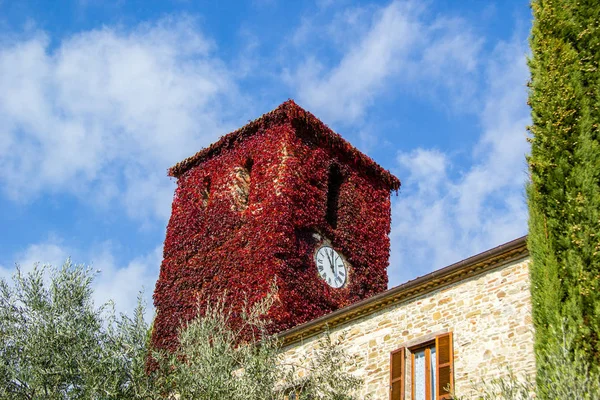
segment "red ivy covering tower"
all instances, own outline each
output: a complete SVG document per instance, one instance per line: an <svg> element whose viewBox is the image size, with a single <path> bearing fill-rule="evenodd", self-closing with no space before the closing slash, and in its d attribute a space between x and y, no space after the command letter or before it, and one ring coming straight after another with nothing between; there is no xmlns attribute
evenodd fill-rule
<svg viewBox="0 0 600 400"><path fill-rule="evenodd" d="M399 180L355 148L311 114L290 100L171 168L168 173L178 180L164 247L164 257L154 295L157 312L152 339L154 346L172 350L177 344L177 329L184 323L194 317L198 301L224 298L235 319L244 299L251 303L265 296L274 280L278 287L278 301L271 311L272 332L282 331L383 291L388 287L387 268L389 256L390 206L390 191L400 189Z"/></svg>

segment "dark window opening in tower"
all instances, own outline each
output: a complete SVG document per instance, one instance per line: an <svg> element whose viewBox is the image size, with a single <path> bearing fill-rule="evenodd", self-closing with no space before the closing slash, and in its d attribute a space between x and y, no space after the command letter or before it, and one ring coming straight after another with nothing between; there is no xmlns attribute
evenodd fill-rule
<svg viewBox="0 0 600 400"><path fill-rule="evenodd" d="M209 177L205 177L203 183L203 187L200 194L202 207L206 208L208 205L210 197L211 183L211 178Z"/></svg>
<svg viewBox="0 0 600 400"><path fill-rule="evenodd" d="M248 208L251 182L251 173L254 162L250 157L244 163L242 167L236 167L234 170L234 183L232 188L234 201L233 208L238 211L243 211Z"/></svg>
<svg viewBox="0 0 600 400"><path fill-rule="evenodd" d="M338 164L333 164L330 169L329 174L329 178L327 200L327 212L326 217L327 221L332 228L335 229L337 228L339 199L340 189L343 181L343 177L339 168Z"/></svg>
<svg viewBox="0 0 600 400"><path fill-rule="evenodd" d="M247 172L249 177L251 175L254 162L252 158L247 158L244 164L244 168L245 168Z"/></svg>

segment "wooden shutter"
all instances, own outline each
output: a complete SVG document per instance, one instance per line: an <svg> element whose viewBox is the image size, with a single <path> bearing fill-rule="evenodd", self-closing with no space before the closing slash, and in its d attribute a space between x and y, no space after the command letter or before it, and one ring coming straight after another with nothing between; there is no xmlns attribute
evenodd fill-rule
<svg viewBox="0 0 600 400"><path fill-rule="evenodd" d="M393 351L390 356L390 400L404 400L405 396L404 378L405 374L405 348L400 348L400 349Z"/></svg>
<svg viewBox="0 0 600 400"><path fill-rule="evenodd" d="M453 359L452 336L452 332L436 337L435 343L436 345L436 370L437 392L437 400L444 399L450 399L453 391Z"/></svg>

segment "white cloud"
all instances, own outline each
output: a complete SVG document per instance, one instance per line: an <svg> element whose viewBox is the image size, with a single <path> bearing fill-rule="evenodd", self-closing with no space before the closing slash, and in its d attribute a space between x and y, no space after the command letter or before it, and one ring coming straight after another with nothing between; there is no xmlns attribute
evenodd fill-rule
<svg viewBox="0 0 600 400"><path fill-rule="evenodd" d="M477 87L476 83L480 65L480 54L484 40L473 33L466 22L459 18L446 18L440 17L429 24L423 23L421 27L426 33L420 49L417 53L416 60L407 67L406 80L414 84L416 91L434 101L436 97L449 98L451 103L444 105L454 111L459 110L473 112L479 104L475 100Z"/></svg>
<svg viewBox="0 0 600 400"><path fill-rule="evenodd" d="M45 242L31 245L24 251L17 255L16 262L22 272L26 273L33 270L35 264L45 265L48 264L58 266L62 265L69 256L69 254L56 238L52 238ZM14 266L9 267L0 265L0 277L10 281L12 276L16 270Z"/></svg>
<svg viewBox="0 0 600 400"><path fill-rule="evenodd" d="M82 33L69 37L54 45L46 35L38 33L26 39L16 39L0 45L0 163L0 181L6 194L17 200L30 200L43 192L71 193L104 205L117 200L134 217L167 219L173 186L165 176L168 167L207 145L231 127L223 121L235 113L237 88L226 67L213 53L215 45L201 34L192 19L166 19L152 25L143 25L127 31L114 28L106 28Z"/></svg>
<svg viewBox="0 0 600 400"><path fill-rule="evenodd" d="M475 74L482 42L464 23L461 19L431 18L421 4L409 1L393 1L386 7L379 9L369 8L345 9L320 28L312 21L304 21L290 40L297 46L305 46L311 36L323 42L330 41L332 53L342 51L333 68L329 68L315 56L306 57L298 68L285 70L284 78L297 92L297 100L331 123L340 121L357 122L379 96L392 92L393 88L413 91L431 97L442 89L456 104L457 108L473 95L474 87L463 77ZM371 24L363 24L366 19Z"/></svg>
<svg viewBox="0 0 600 400"><path fill-rule="evenodd" d="M392 253L389 272L391 286L397 284L521 236L526 233L527 212L524 194L526 171L525 154L529 151L525 128L529 121L529 110L526 104L526 92L525 85L528 75L523 44L516 39L509 43L503 43L497 46L486 69L487 83L484 89L486 93L480 119L483 130L476 147L471 155L470 168L461 171L459 165L466 165L435 149L419 149L407 152L402 152L398 155L399 175L403 180L402 191L393 206Z"/></svg>
<svg viewBox="0 0 600 400"><path fill-rule="evenodd" d="M131 313L137 303L138 294L142 291L147 310L146 320L153 316L153 302L152 297L162 258L162 246L158 246L148 254L136 257L122 264L115 261L110 243L105 243L99 252L90 255L91 266L100 271L94 282L95 293L95 301L99 304L103 304L111 300L115 302L115 307L118 312Z"/></svg>
<svg viewBox="0 0 600 400"><path fill-rule="evenodd" d="M446 171L448 164L447 156L438 150L425 150L419 148L408 154L402 153L398 155L398 161L404 168L409 168L413 179L417 182L420 191L434 195L438 195L439 185L447 179L446 175Z"/></svg>
<svg viewBox="0 0 600 400"><path fill-rule="evenodd" d="M146 318L149 322L153 315L153 305L152 296L162 257L162 246L158 246L147 254L132 259L124 262L118 262L114 256L115 250L110 242L105 242L87 251L83 251L66 246L59 238L54 237L43 242L30 245L14 257L22 272L26 273L33 270L35 264L48 265L59 267L70 257L73 263L78 263L82 260L89 260L89 266L97 272L93 283L94 291L93 296L96 306L105 304L110 300L114 301L116 313L126 313L130 315L137 304L138 293L143 292L143 299L146 304ZM0 266L0 277L10 282L15 270L14 266Z"/></svg>
<svg viewBox="0 0 600 400"><path fill-rule="evenodd" d="M407 50L418 34L413 21L412 10L397 3L393 3L373 17L371 30L343 55L337 66L330 70L325 70L323 65L313 57L306 60L288 79L298 92L298 100L310 109L318 110L318 114L328 121L337 121L343 118L354 119L362 116L365 106L372 101L375 93L382 89L385 78L398 69L398 63L402 52Z"/></svg>
<svg viewBox="0 0 600 400"><path fill-rule="evenodd" d="M238 124L229 124L243 105L235 79L249 75L257 43L250 39L239 71L230 71L215 53L215 44L206 38L190 18L170 19L128 30L106 28L84 32L56 43L42 32L31 34L27 39L11 38L0 41L0 189L17 201L30 200L48 192L69 193L104 207L118 203L135 219L168 219L174 186L165 176L167 167L207 145ZM404 186L393 208L392 251L389 282L394 285L525 233L526 209L523 196L526 145L524 128L528 121L524 84L527 78L523 47L518 42L499 45L489 64L482 64L482 40L459 18L432 17L421 3L397 0L384 7L345 8L323 25L307 19L290 40L301 60L283 74L285 81L296 93L298 102L330 124L345 122L356 125L365 147L372 147L378 140L368 127L360 126L360 120L381 96L400 91L415 92L432 100L442 93L442 101L457 109L477 110L483 130L476 149L469 156L473 165L464 171L452 154L422 148L398 154L399 175ZM138 291L143 285L149 306L161 259L160 248L132 260L117 261L110 242L86 252L76 251L54 239L30 246L16 258L27 269L36 261L60 265L69 254L75 260L87 260L102 271L96 280L98 301L114 298L120 311L132 310ZM332 50L330 59L321 59L311 50L315 40ZM482 70L488 71L483 102L475 92ZM11 273L12 268L0 267L0 277Z"/></svg>

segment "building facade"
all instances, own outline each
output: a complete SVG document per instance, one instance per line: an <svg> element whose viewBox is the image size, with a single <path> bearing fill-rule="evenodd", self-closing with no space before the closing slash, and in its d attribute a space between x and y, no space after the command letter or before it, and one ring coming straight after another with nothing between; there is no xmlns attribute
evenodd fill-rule
<svg viewBox="0 0 600 400"><path fill-rule="evenodd" d="M220 299L231 309L233 325L243 306L263 298L275 282L278 300L269 313L272 334L278 332L285 344L284 355L291 363L300 360L315 348L321 334L327 330L335 337L343 337L343 346L356 361L351 370L366 381L360 396L370 395L372 399L429 400L449 398L452 392L466 396L480 383L510 372L529 376L535 371L526 239L521 238L386 291L391 219L390 192L399 190L400 181L313 116L290 100L171 168L169 174L178 179L164 247L164 256L154 295L157 314L152 335L153 346L174 350L179 326L194 317L209 300Z"/></svg>
<svg viewBox="0 0 600 400"><path fill-rule="evenodd" d="M389 237L391 212L390 192L399 188L400 181L329 128L314 116L290 100L243 127L222 137L219 141L174 166L168 173L178 180L171 215L167 228L163 259L154 295L157 313L153 333L153 345L160 348L173 349L177 344L177 328L196 315L199 300L201 306L211 299L223 299L233 314L232 323L237 320L245 303L251 304L264 296L273 284L277 285L279 302L270 310L271 332L285 330L386 290L388 283L387 271L390 247Z"/></svg>
<svg viewBox="0 0 600 400"><path fill-rule="evenodd" d="M480 384L511 373L521 377L533 377L535 372L528 266L529 260L524 237L411 281L368 299L282 333L286 362L296 362L314 350L321 335L327 330L334 339L343 336L342 347L356 359L350 370L365 381L360 396L370 395L372 399L409 400L423 400L449 398L450 391L466 398L474 398Z"/></svg>

